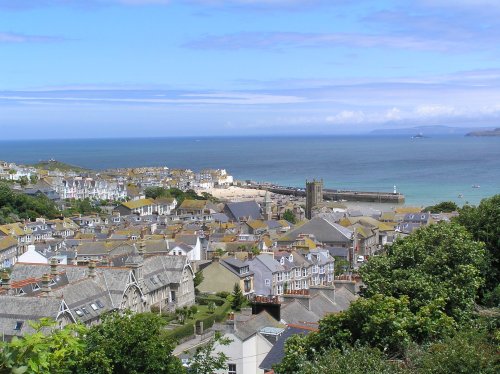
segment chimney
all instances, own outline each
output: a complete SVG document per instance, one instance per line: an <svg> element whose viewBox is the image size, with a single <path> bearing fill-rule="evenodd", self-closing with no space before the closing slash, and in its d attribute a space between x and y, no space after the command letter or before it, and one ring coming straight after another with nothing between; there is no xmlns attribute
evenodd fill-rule
<svg viewBox="0 0 500 374"><path fill-rule="evenodd" d="M1 275L1 281L2 289L9 290L11 289L10 274L6 271L8 270L4 270Z"/></svg>
<svg viewBox="0 0 500 374"><path fill-rule="evenodd" d="M50 273L52 276L56 276L58 275L58 271L57 268L58 262L56 258L52 257L50 260Z"/></svg>
<svg viewBox="0 0 500 374"><path fill-rule="evenodd" d="M42 277L42 284L41 288L42 296L47 296L49 295L51 291L50 282L51 279L49 274L48 273L44 273Z"/></svg>
<svg viewBox="0 0 500 374"><path fill-rule="evenodd" d="M88 264L88 276L91 278L95 278L96 276L96 262L94 260L90 260Z"/></svg>

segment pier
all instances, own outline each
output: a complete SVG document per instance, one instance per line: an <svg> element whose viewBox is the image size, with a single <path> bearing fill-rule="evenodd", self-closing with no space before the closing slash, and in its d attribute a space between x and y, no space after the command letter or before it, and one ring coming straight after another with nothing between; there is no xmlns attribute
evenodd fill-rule
<svg viewBox="0 0 500 374"><path fill-rule="evenodd" d="M405 202L405 197L402 193L384 192L356 191L347 190L323 189L323 199L333 201L343 201L341 200L356 202L390 203L397 204L401 204ZM276 194L297 196L304 197L306 196L306 192L304 189L292 187L279 186L267 184L251 184L247 186L247 188L264 189Z"/></svg>

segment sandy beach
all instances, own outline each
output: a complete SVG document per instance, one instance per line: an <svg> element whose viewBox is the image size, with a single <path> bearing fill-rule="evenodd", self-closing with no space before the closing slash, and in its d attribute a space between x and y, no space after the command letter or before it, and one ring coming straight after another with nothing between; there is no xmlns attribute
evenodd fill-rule
<svg viewBox="0 0 500 374"><path fill-rule="evenodd" d="M262 190L252 189L239 187L235 186L232 186L228 188L219 188L205 189L197 191L199 193L203 192L207 192L211 194L215 197L222 200L239 201L247 201L251 200L262 201L265 195L266 191Z"/></svg>

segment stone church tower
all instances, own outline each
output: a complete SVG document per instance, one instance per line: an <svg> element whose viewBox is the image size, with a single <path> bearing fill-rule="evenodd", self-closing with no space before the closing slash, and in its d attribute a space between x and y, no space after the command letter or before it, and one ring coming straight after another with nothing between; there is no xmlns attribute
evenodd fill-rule
<svg viewBox="0 0 500 374"><path fill-rule="evenodd" d="M316 206L322 203L323 199L323 180L317 182L314 178L312 182L306 181L306 218L311 220L312 216L312 209Z"/></svg>
<svg viewBox="0 0 500 374"><path fill-rule="evenodd" d="M266 190L266 192L264 200L262 204L262 213L264 220L272 220L272 201L268 190Z"/></svg>

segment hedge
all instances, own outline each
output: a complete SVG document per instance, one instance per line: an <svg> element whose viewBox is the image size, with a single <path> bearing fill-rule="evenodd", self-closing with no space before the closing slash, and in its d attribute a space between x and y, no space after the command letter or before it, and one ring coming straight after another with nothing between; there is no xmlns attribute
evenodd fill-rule
<svg viewBox="0 0 500 374"><path fill-rule="evenodd" d="M196 303L200 305L208 305L212 302L217 306L222 306L226 301L227 300L223 299L213 296L206 296L198 295L200 296L196 296L195 299Z"/></svg>
<svg viewBox="0 0 500 374"><path fill-rule="evenodd" d="M182 339L190 336L195 335L194 324L193 322L188 322L186 324L176 328L168 332L168 335L178 341Z"/></svg>

